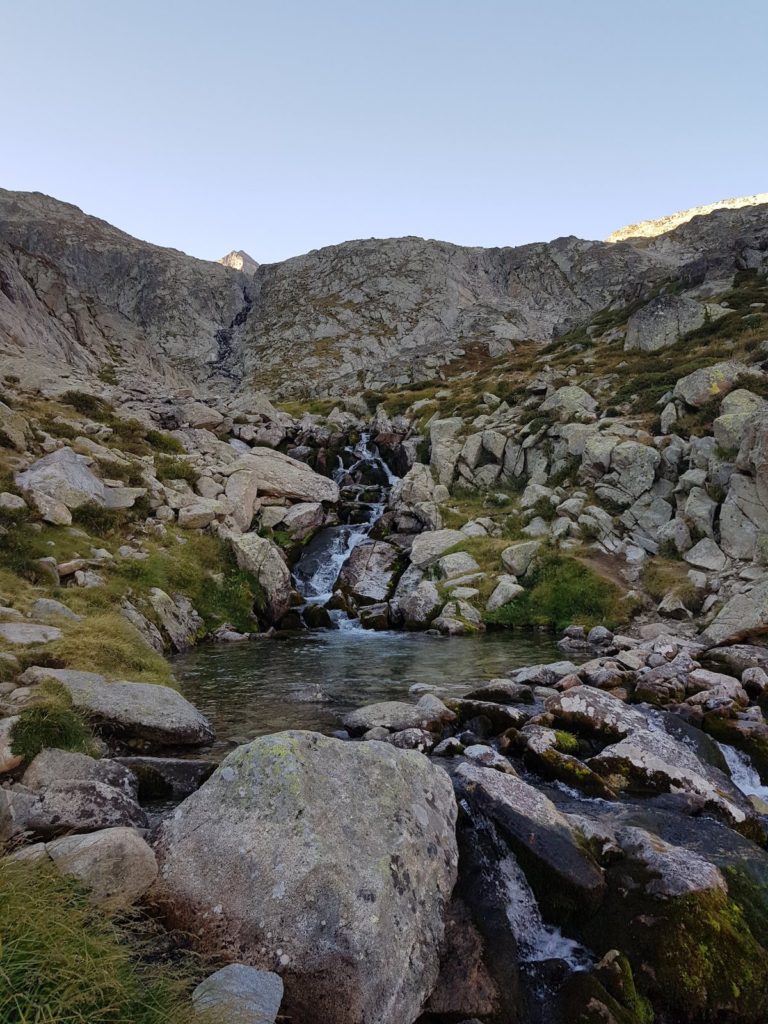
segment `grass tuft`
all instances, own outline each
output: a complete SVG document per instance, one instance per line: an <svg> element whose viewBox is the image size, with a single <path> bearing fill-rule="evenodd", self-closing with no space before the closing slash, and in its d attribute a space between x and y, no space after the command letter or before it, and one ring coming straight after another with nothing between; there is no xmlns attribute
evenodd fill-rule
<svg viewBox="0 0 768 1024"><path fill-rule="evenodd" d="M105 612L90 617L69 627L63 637L45 646L45 652L69 668L100 673L108 677L172 685L172 676L169 664L161 655L148 646L135 628L118 612Z"/></svg>
<svg viewBox="0 0 768 1024"><path fill-rule="evenodd" d="M127 931L90 903L85 892L73 881L63 878L51 863L16 862L0 861L0 1018L4 1024L187 1024L193 1014L189 994L195 980L178 967L167 965L144 966L130 945Z"/></svg>
<svg viewBox="0 0 768 1024"><path fill-rule="evenodd" d="M47 680L36 688L34 702L23 708L11 732L11 745L13 753L23 756L28 762L46 747L94 755L98 754L98 747L87 724L74 708L68 691L60 684Z"/></svg>

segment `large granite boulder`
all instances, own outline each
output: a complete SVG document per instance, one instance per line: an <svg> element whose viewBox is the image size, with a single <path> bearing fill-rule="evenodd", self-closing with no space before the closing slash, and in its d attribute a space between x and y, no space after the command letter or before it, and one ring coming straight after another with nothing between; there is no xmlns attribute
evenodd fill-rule
<svg viewBox="0 0 768 1024"><path fill-rule="evenodd" d="M416 1019L437 978L445 912L456 877L455 801L448 776L418 753L375 742L348 744L318 734L292 731L262 737L230 754L210 779L163 822L156 842L161 875L150 895L172 925L188 932L202 949L236 955L254 966L279 972L285 984L284 1014L305 1024L359 1024L363 1021L408 1024Z"/></svg>
<svg viewBox="0 0 768 1024"><path fill-rule="evenodd" d="M676 342L684 335L702 326L708 320L718 319L727 314L728 310L715 304L705 304L685 296L670 294L663 294L654 298L630 317L627 323L627 330L624 348L629 351L653 352L668 347Z"/></svg>
<svg viewBox="0 0 768 1024"><path fill-rule="evenodd" d="M576 385L568 385L558 389L543 401L539 409L541 414L551 414L561 422L566 422L575 418L594 418L597 402L591 395L582 388Z"/></svg>
<svg viewBox="0 0 768 1024"><path fill-rule="evenodd" d="M447 529L432 531L427 531L416 537L413 543L410 554L412 564L420 568L424 568L433 564L447 551L458 544L465 543L467 539L466 535L459 530Z"/></svg>
<svg viewBox="0 0 768 1024"><path fill-rule="evenodd" d="M688 406L699 408L712 400L723 396L733 390L739 377L749 372L748 368L745 364L730 360L717 363L711 366L696 370L677 381L673 390L674 397L681 400Z"/></svg>
<svg viewBox="0 0 768 1024"><path fill-rule="evenodd" d="M761 636L768 633L768 582L757 583L749 592L734 595L723 607L701 636L701 641L709 646L716 646L737 643L751 637Z"/></svg>
<svg viewBox="0 0 768 1024"><path fill-rule="evenodd" d="M140 741L148 745L169 746L200 746L213 740L213 732L209 722L192 704L173 688L156 684L125 681L109 681L99 674L81 671L33 666L20 677L21 685L33 685L49 678L59 683L69 692L74 706L86 716L101 733L118 739Z"/></svg>
<svg viewBox="0 0 768 1024"><path fill-rule="evenodd" d="M254 447L234 464L234 472L248 471L251 475L253 486L257 488L259 494L283 498L293 501L304 502L323 502L336 503L339 498L339 487L332 479L319 475L307 465L287 455L269 448Z"/></svg>
<svg viewBox="0 0 768 1024"><path fill-rule="evenodd" d="M29 493L33 498L37 495L42 495L62 505L70 511L88 503L105 504L105 490L103 482L90 470L89 465L91 460L74 452L72 448L66 446L43 457L35 462L25 471L16 475L16 484L25 493Z"/></svg>

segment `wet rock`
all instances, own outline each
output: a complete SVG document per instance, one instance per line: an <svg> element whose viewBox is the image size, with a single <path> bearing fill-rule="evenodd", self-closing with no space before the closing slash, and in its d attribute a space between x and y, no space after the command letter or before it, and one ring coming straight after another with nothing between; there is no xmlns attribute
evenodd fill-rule
<svg viewBox="0 0 768 1024"><path fill-rule="evenodd" d="M360 544L355 547L341 570L336 586L351 597L356 604L377 604L386 600L393 588L393 582L399 559L398 549L384 541L374 541Z"/></svg>
<svg viewBox="0 0 768 1024"><path fill-rule="evenodd" d="M308 1024L358 1024L362 1019L397 1024L415 1019L436 982L446 906L456 878L455 803L447 775L420 754L379 743L347 744L312 733L290 732L266 736L230 754L207 783L163 823L156 844L161 873L151 896L173 926L186 929L203 949L222 952L235 945L253 966L279 971L285 984L284 1014Z"/></svg>
<svg viewBox="0 0 768 1024"><path fill-rule="evenodd" d="M509 844L527 873L539 901L546 909L556 900L561 910L568 905L573 909L595 909L601 902L604 890L602 872L584 848L579 836L555 806L543 793L517 777L469 764L463 764L456 770L455 781L458 797L467 801L474 813L491 819Z"/></svg>
<svg viewBox="0 0 768 1024"><path fill-rule="evenodd" d="M174 799L182 799L196 791L215 769L214 762L196 759L171 758L147 756L128 756L115 758L113 762L125 767L138 783L138 795L141 800Z"/></svg>
<svg viewBox="0 0 768 1024"><path fill-rule="evenodd" d="M439 610L442 602L440 595L434 583L424 579L414 589L399 600L398 605L406 629L422 629L428 626Z"/></svg>
<svg viewBox="0 0 768 1024"><path fill-rule="evenodd" d="M472 920L471 914L466 905L460 898L453 896L447 912L444 944L439 975L433 991L425 1007L425 1013L445 1016L455 1020L477 1014L483 1017L493 1017L500 1008L500 997L497 986L485 963L483 939ZM472 1024L467 1019L462 1024Z"/></svg>
<svg viewBox="0 0 768 1024"><path fill-rule="evenodd" d="M46 852L61 873L74 878L87 888L93 901L113 909L129 906L137 901L155 881L158 871L156 859L151 848L134 828L114 827L84 835L67 836L48 842Z"/></svg>
<svg viewBox="0 0 768 1024"><path fill-rule="evenodd" d="M562 694L545 701L547 710L558 721L607 738L621 738L636 730L643 731L647 728L647 721L640 711L627 705L616 697L607 692L587 686L573 687Z"/></svg>
<svg viewBox="0 0 768 1024"><path fill-rule="evenodd" d="M363 606L359 611L359 617L360 623L363 628L379 631L384 631L390 629L389 614L389 605L385 602Z"/></svg>

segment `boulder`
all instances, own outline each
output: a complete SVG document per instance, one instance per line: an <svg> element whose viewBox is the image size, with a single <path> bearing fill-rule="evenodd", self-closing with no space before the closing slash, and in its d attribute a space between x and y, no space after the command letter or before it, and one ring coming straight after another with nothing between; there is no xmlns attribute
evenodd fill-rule
<svg viewBox="0 0 768 1024"><path fill-rule="evenodd" d="M738 643L748 638L761 636L768 632L768 582L757 583L749 592L734 595L723 607L701 636L701 642L708 646L715 646Z"/></svg>
<svg viewBox="0 0 768 1024"><path fill-rule="evenodd" d="M404 625L410 629L422 629L427 627L439 610L442 602L440 595L434 583L424 579L411 591L399 600L397 606L402 616Z"/></svg>
<svg viewBox="0 0 768 1024"><path fill-rule="evenodd" d="M150 588L148 599L154 611L163 633L167 636L171 647L178 652L186 651L195 644L204 631L204 622L187 597L180 594L169 595L159 588Z"/></svg>
<svg viewBox="0 0 768 1024"><path fill-rule="evenodd" d="M240 1024L275 1024L283 997L284 989L282 980L278 974L238 963L226 965L200 983L192 993L193 1007L200 1013Z"/></svg>
<svg viewBox="0 0 768 1024"><path fill-rule="evenodd" d="M765 400L745 389L740 388L730 392L723 400L720 407L720 415L713 421L713 433L719 448L726 452L738 452L744 438L745 428L754 414L766 408Z"/></svg>
<svg viewBox="0 0 768 1024"><path fill-rule="evenodd" d="M216 517L225 514L225 507L219 500L203 498L179 509L178 516L178 525L184 529L203 529L212 523Z"/></svg>
<svg viewBox="0 0 768 1024"><path fill-rule="evenodd" d="M768 508L764 503L756 480L744 474L733 472L729 478L727 495L721 507L719 520L721 547L726 554L734 558L751 560L764 554L761 550L761 540L768 535Z"/></svg>
<svg viewBox="0 0 768 1024"><path fill-rule="evenodd" d="M200 401L190 401L180 406L178 412L180 422L187 424L194 429L215 429L225 420L222 414Z"/></svg>
<svg viewBox="0 0 768 1024"><path fill-rule="evenodd" d="M568 385L558 389L543 401L539 408L541 414L553 414L561 423L584 416L593 418L598 404L584 389L576 385Z"/></svg>
<svg viewBox="0 0 768 1024"><path fill-rule="evenodd" d="M514 543L502 551L501 560L504 566L513 576L518 577L524 576L531 566L541 546L541 541L533 540Z"/></svg>
<svg viewBox="0 0 768 1024"><path fill-rule="evenodd" d="M15 482L20 489L34 498L41 495L58 503L69 510L76 509L88 503L105 504L105 491L104 484L89 468L89 459L76 453L69 447L63 447L36 461L25 471L16 475Z"/></svg>
<svg viewBox="0 0 768 1024"><path fill-rule="evenodd" d="M368 705L345 714L342 719L343 726L353 735L359 735L373 728L385 728L393 732L397 732L412 728L421 729L439 728L443 723L456 721L456 715L439 698L427 693L415 705L403 702L389 701Z"/></svg>
<svg viewBox="0 0 768 1024"><path fill-rule="evenodd" d="M321 502L336 503L339 498L339 487L334 481L315 472L308 465L272 449L255 447L248 454L241 457L234 465L234 472L246 470L252 474L252 482L259 494L283 498L296 502Z"/></svg>
<svg viewBox="0 0 768 1024"><path fill-rule="evenodd" d="M13 771L21 765L24 759L23 756L15 754L12 749L12 729L18 720L18 716L12 716L0 720L0 774Z"/></svg>
<svg viewBox="0 0 768 1024"><path fill-rule="evenodd" d="M725 568L727 561L724 554L715 542L709 538L704 538L684 554L684 560L694 567L715 572L720 572Z"/></svg>
<svg viewBox="0 0 768 1024"><path fill-rule="evenodd" d="M288 732L265 736L231 753L207 783L161 824L156 845L161 874L149 897L163 910L170 926L184 928L202 949L222 954L235 948L252 966L279 972L286 987L282 1013L304 1024L405 1024L416 1019L437 978L445 912L456 877L455 802L447 775L422 755L377 742L351 744L312 733Z"/></svg>
<svg viewBox="0 0 768 1024"><path fill-rule="evenodd" d="M415 538L411 549L410 556L412 564L420 568L424 568L433 564L449 549L459 544L465 543L467 538L461 531L450 529L423 532Z"/></svg>
<svg viewBox="0 0 768 1024"><path fill-rule="evenodd" d="M22 779L23 784L31 790L42 791L54 782L66 780L94 780L115 788L132 798L137 796L137 779L128 768L108 758L96 759L85 754L61 750L54 748L45 748L35 756L27 768Z"/></svg>
<svg viewBox="0 0 768 1024"><path fill-rule="evenodd" d="M46 847L48 855L62 874L76 879L88 889L92 900L113 910L132 905L146 892L155 881L158 871L156 859L152 849L134 828L113 827L83 835L66 836L49 842Z"/></svg>
<svg viewBox="0 0 768 1024"><path fill-rule="evenodd" d="M673 392L674 397L681 400L691 407L698 408L715 399L724 396L734 389L736 381L740 376L749 372L749 368L745 364L730 360L717 363L705 368L696 370L676 382Z"/></svg>
<svg viewBox="0 0 768 1024"><path fill-rule="evenodd" d="M6 438L10 446L21 452L25 451L27 447L27 436L29 432L29 425L26 419L0 400L0 434Z"/></svg>
<svg viewBox="0 0 768 1024"><path fill-rule="evenodd" d="M133 798L107 784L91 779L58 780L50 783L31 805L24 828L45 838L64 835L69 833L90 832L118 826L147 828L146 815Z"/></svg>
<svg viewBox="0 0 768 1024"><path fill-rule="evenodd" d="M356 604L371 604L385 601L392 591L393 580L397 569L399 552L394 546L384 541L373 541L360 544L353 549L342 569L334 588L339 589L352 597Z"/></svg>
<svg viewBox="0 0 768 1024"><path fill-rule="evenodd" d="M256 474L248 470L241 470L233 473L227 478L225 492L230 505L232 518L241 532L246 533L250 528L252 523L258 491L258 482Z"/></svg>
<svg viewBox="0 0 768 1024"><path fill-rule="evenodd" d="M291 575L281 551L273 542L254 533L230 536L230 542L234 552L238 567L254 575L263 591L266 615L271 623L277 622L286 614L290 607L292 586Z"/></svg>
<svg viewBox="0 0 768 1024"><path fill-rule="evenodd" d="M629 351L654 352L674 344L684 335L703 326L705 322L720 318L730 312L719 305L702 303L686 296L670 294L662 294L649 301L628 319L624 350Z"/></svg>
<svg viewBox="0 0 768 1024"><path fill-rule="evenodd" d="M179 693L170 687L156 684L125 681L112 682L95 673L39 667L35 666L27 670L20 678L21 685L33 684L50 678L60 683L70 693L74 706L85 714L100 732L123 740L137 740L152 744L175 746L201 746L213 740L213 732L208 720Z"/></svg>
<svg viewBox="0 0 768 1024"><path fill-rule="evenodd" d="M520 594L524 593L524 588L518 584L515 576L502 575L499 576L495 587L486 604L486 611L495 611L515 600Z"/></svg>

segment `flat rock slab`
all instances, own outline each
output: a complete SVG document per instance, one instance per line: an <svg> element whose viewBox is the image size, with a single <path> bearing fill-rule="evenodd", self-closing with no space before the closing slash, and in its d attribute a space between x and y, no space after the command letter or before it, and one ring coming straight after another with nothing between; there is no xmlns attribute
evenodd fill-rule
<svg viewBox="0 0 768 1024"><path fill-rule="evenodd" d="M213 731L209 722L194 706L175 690L170 687L155 684L126 681L110 682L99 674L69 670L34 667L26 671L21 678L24 685L51 679L62 684L70 693L74 706L85 714L101 731L121 739L137 739L161 745L203 745L213 740Z"/></svg>
<svg viewBox="0 0 768 1024"><path fill-rule="evenodd" d="M51 626L32 623L2 622L0 626L0 638L11 644L23 646L35 644L44 644L59 639L62 635L61 629Z"/></svg>
<svg viewBox="0 0 768 1024"><path fill-rule="evenodd" d="M455 721L456 715L445 706L441 700L427 693L416 705L404 702L388 701L365 706L348 713L342 719L344 727L352 734L361 734L373 728L382 728L397 732L408 729L424 729L441 722Z"/></svg>

